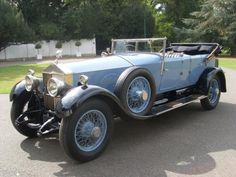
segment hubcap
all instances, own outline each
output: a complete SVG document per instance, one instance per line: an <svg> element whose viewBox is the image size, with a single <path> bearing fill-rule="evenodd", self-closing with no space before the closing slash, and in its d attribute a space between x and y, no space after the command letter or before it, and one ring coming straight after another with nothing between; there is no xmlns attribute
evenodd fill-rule
<svg viewBox="0 0 236 177"><path fill-rule="evenodd" d="M84 151L92 151L99 147L103 141L105 137L107 130L107 122L105 116L101 111L97 110L91 110L82 115L78 122L77 122L75 130L75 141L79 149L83 150Z"/></svg>
<svg viewBox="0 0 236 177"><path fill-rule="evenodd" d="M140 77L142 76L135 78L130 84L128 88L127 95L127 104L130 110L135 113L139 113L145 110L147 107L149 103L151 96L151 89L150 85L148 81L145 77Z"/></svg>
<svg viewBox="0 0 236 177"><path fill-rule="evenodd" d="M136 91L136 93L138 97L138 99L142 100L143 101L147 101L148 97L148 93L144 90L140 91Z"/></svg>
<svg viewBox="0 0 236 177"><path fill-rule="evenodd" d="M219 84L217 80L216 79L212 79L214 80L211 80L209 88L208 97L209 101L211 104L215 104L217 102L220 92Z"/></svg>
<svg viewBox="0 0 236 177"><path fill-rule="evenodd" d="M101 134L101 129L98 127L94 127L92 131L91 132L91 136L95 138L99 138Z"/></svg>

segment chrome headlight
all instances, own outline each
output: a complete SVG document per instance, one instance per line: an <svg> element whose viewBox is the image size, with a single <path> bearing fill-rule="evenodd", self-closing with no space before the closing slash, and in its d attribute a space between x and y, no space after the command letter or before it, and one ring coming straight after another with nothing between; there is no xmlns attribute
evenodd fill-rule
<svg viewBox="0 0 236 177"><path fill-rule="evenodd" d="M37 78L31 75L26 75L25 78L25 88L29 93L31 91L38 86L38 82L39 83Z"/></svg>
<svg viewBox="0 0 236 177"><path fill-rule="evenodd" d="M47 86L47 90L50 96L55 97L60 93L65 86L65 83L64 82L60 80L55 78L52 78L48 80Z"/></svg>

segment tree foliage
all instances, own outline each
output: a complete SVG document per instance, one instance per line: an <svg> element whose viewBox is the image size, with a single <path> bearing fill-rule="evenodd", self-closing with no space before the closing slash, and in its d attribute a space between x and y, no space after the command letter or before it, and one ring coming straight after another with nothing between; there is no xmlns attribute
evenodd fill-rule
<svg viewBox="0 0 236 177"><path fill-rule="evenodd" d="M132 0L113 0L111 1L107 0L85 1L70 0L65 2L68 9L67 13L64 16L63 25L69 27L66 30L70 31L70 34L74 34L80 38L91 38L96 36L97 40L98 50L102 50L108 46L112 38L125 38L144 37L144 29L146 26L146 36L152 37L154 32L154 18L152 12L148 6L140 0L136 1ZM75 19L73 24L68 21ZM71 28L71 24L76 27ZM146 22L144 25L144 17ZM64 20L69 19L71 20Z"/></svg>
<svg viewBox="0 0 236 177"><path fill-rule="evenodd" d="M11 43L26 42L32 40L34 37L33 31L31 30L25 22L22 14L19 10L18 12L17 9L14 5L12 5L8 2L4 0L0 0L0 18L1 16L0 23L0 50L4 49L9 43L10 41Z"/></svg>
<svg viewBox="0 0 236 177"><path fill-rule="evenodd" d="M61 16L65 13L66 9L65 3L63 1L53 0L11 0L12 2L13 3L17 5L19 11L21 11L23 15L25 20L34 31L38 39L39 40L43 39L45 40L56 39L61 38L62 34L60 26L61 20Z"/></svg>
<svg viewBox="0 0 236 177"><path fill-rule="evenodd" d="M186 26L184 22L183 23L183 19L190 17L190 13L199 9L200 8L201 0L153 0L149 0L150 3L153 8L156 9L156 14L155 16L156 20L156 24L155 22L156 28L155 35L160 36L166 36L171 41L176 41L174 42L180 41L182 37L178 35L178 31L175 30Z"/></svg>
<svg viewBox="0 0 236 177"><path fill-rule="evenodd" d="M56 0L1 0L0 9L1 19L0 23L1 44L9 42L26 41L29 39L36 40L54 40L65 41L73 39L78 40L82 38L91 38L96 37L98 50L102 50L106 48L112 38L119 38L158 37L167 37L172 42L188 41L193 42L201 41L208 42L219 42L230 48L234 54L236 44L236 25L235 18L236 0L149 0ZM36 37L29 37L33 35L34 33Z"/></svg>
<svg viewBox="0 0 236 177"><path fill-rule="evenodd" d="M152 38L154 31L154 25L155 21L151 10L143 0L90 0L67 0L63 1L53 0L11 0L15 4L22 13L25 19L35 32L38 40L48 40L52 39L61 40L65 40L87 38L93 38L95 35L98 39L98 44L103 48L109 45L111 38L123 38L144 37L144 35Z"/></svg>
<svg viewBox="0 0 236 177"><path fill-rule="evenodd" d="M196 12L192 13L192 18L186 19L185 23L190 26L188 30L185 30L188 35L189 40L194 40L212 42L218 42L222 44L227 47L230 47L232 54L236 55L236 20L235 22L236 16L236 0L223 0L225 1L217 0L206 0L203 4L201 10Z"/></svg>

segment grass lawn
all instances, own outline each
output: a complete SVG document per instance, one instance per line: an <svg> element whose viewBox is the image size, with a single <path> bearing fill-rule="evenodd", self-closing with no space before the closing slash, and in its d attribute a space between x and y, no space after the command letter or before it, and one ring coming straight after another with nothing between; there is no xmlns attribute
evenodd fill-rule
<svg viewBox="0 0 236 177"><path fill-rule="evenodd" d="M222 67L231 69L236 70L236 58L220 58L219 61L219 65Z"/></svg>
<svg viewBox="0 0 236 177"><path fill-rule="evenodd" d="M38 76L42 76L41 74L43 69L47 67L50 64L29 64L27 65L21 65L4 67L0 67L0 94L3 93L10 93L12 87L19 81L23 79L27 73L29 69L33 69L35 72L37 77Z"/></svg>

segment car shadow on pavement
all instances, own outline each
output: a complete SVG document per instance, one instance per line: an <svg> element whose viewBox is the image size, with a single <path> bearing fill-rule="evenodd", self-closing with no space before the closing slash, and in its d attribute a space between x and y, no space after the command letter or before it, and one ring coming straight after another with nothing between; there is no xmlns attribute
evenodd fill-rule
<svg viewBox="0 0 236 177"><path fill-rule="evenodd" d="M64 153L59 144L58 135L56 134L45 137L33 139L25 139L21 144L21 148L29 154L29 159L51 162L58 162L61 170L53 174L57 176L123 176L166 176L166 171L168 171L180 174L195 175L204 174L211 171L216 168L216 163L210 153L229 150L236 149L236 140L235 142L236 133L235 104L221 102L217 109L210 111L203 111L198 103L195 103L162 115L158 118L145 121L140 121L126 122L119 119L115 121L115 129L113 139L110 144L101 156L93 161L81 164L69 159Z"/></svg>

